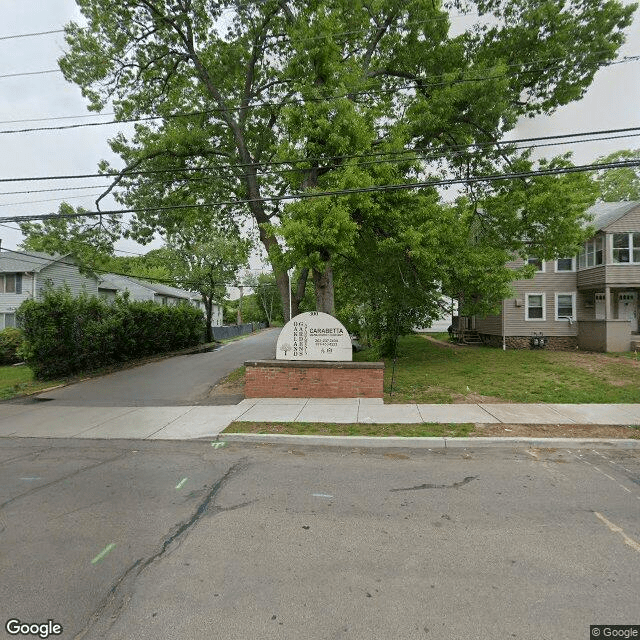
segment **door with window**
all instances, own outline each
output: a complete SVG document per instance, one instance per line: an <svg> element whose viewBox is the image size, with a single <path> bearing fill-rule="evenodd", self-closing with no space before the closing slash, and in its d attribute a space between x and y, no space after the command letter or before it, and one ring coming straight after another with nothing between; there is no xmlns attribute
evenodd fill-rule
<svg viewBox="0 0 640 640"><path fill-rule="evenodd" d="M620 292L618 295L618 319L629 320L631 323L631 331L636 332L638 331L638 317L637 292Z"/></svg>

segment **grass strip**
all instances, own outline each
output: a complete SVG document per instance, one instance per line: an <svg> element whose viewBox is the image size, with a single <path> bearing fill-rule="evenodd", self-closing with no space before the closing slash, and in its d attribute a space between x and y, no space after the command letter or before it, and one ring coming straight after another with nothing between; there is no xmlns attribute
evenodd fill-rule
<svg viewBox="0 0 640 640"><path fill-rule="evenodd" d="M400 338L392 394L391 387L393 359L385 360L384 403L433 403L482 402L489 398L495 401L525 403L640 403L640 363L629 354L610 354L575 351L521 350L502 350L497 348L460 346L435 343L420 335L408 335ZM354 360L365 361L377 359L374 353L367 349L354 355Z"/></svg>
<svg viewBox="0 0 640 640"><path fill-rule="evenodd" d="M474 424L470 423L452 424L428 423L396 423L384 424L350 423L285 422L249 422L237 421L230 424L222 433L245 433L268 434L351 436L394 437L461 437L468 436L474 429Z"/></svg>
<svg viewBox="0 0 640 640"><path fill-rule="evenodd" d="M64 380L51 380L41 381L35 380L31 369L25 365L18 365L14 366L4 366L0 367L0 400L5 400L13 398L17 396L28 395L52 387L63 384Z"/></svg>

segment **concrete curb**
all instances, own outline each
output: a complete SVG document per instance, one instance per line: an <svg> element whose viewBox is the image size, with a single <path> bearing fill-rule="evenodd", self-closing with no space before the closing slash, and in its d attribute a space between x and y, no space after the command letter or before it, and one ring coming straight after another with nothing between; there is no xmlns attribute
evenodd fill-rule
<svg viewBox="0 0 640 640"><path fill-rule="evenodd" d="M601 439L561 438L487 437L465 437L455 438L433 437L380 437L358 436L331 436L276 434L229 434L221 433L214 439L231 443L264 444L293 444L309 446L360 447L377 448L472 448L498 445L509 446L525 445L542 448L559 447L583 448L590 446L603 446L626 449L640 449L640 439Z"/></svg>

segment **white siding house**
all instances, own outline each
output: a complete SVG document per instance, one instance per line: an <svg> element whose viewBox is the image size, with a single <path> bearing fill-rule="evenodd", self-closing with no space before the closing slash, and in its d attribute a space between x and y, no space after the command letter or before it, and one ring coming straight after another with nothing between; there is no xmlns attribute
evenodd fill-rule
<svg viewBox="0 0 640 640"><path fill-rule="evenodd" d="M147 282L115 274L104 274L99 277L82 274L72 256L68 255L51 255L43 253L2 250L0 254L0 329L16 326L15 312L23 301L29 299L42 300L44 290L48 287L56 289L66 285L74 296L83 292L95 296L99 296L108 301L113 301L117 295L128 291L130 299L141 301L149 300L159 304L172 305L187 302L204 312L204 305L199 294L156 283ZM219 326L223 324L221 305L213 305L212 326Z"/></svg>
<svg viewBox="0 0 640 640"><path fill-rule="evenodd" d="M162 305L174 305L183 302L187 302L204 312L204 305L200 294L158 283L143 281L127 276L112 274L104 274L100 279L98 290L100 296L107 300L113 300L117 294L121 294L128 290L130 299L139 301L150 300ZM212 326L221 326L223 322L223 310L221 305L214 304L212 310Z"/></svg>
<svg viewBox="0 0 640 640"><path fill-rule="evenodd" d="M89 295L98 295L98 278L81 274L72 256L52 255L35 252L22 252L3 250L0 254L0 329L15 326L15 312L22 302L28 299L41 299L43 290L48 286L57 288L67 285L74 296L84 291Z"/></svg>

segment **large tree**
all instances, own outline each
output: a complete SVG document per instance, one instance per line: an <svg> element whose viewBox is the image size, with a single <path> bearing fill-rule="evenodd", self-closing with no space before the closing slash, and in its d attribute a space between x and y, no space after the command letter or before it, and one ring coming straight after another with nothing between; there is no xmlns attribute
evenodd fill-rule
<svg viewBox="0 0 640 640"><path fill-rule="evenodd" d="M59 61L66 78L80 86L94 111L112 103L118 120L158 118L136 124L134 135L114 138L112 147L126 165L120 172L103 165L106 173L113 173L118 200L139 209L131 233L143 241L159 228L169 233L196 217L206 230L211 210L233 227L251 220L274 269L286 319L291 295L286 270L297 260L302 278L312 274L319 310L334 312L334 265L344 255L357 262L356 246L363 237L380 238L380 228L366 228L368 218L360 213L375 203L371 196L304 200L285 206L280 198L386 184L388 178L403 182L436 175L461 177L507 171L520 161L518 148L496 144L520 117L546 113L582 96L598 69L615 58L636 6L613 0L457 0L444 4L433 0L253 0L131 0L124 4L106 0L76 0L87 24L67 26L68 53ZM539 244L553 243L554 227L566 214L559 205L537 222ZM459 231L465 239L473 229L481 198L491 198L490 186L468 192L467 228ZM495 235L518 245L531 229L496 219ZM390 172L371 170L383 163L395 163L400 157L405 164ZM459 29L461 13L475 19L467 30ZM229 202L214 209L194 207L216 201ZM525 180L513 202L528 196Z"/></svg>
<svg viewBox="0 0 640 640"><path fill-rule="evenodd" d="M250 247L248 242L235 237L228 237L218 235L207 238L189 237L176 237L171 239L167 248L163 250L163 255L173 274L173 278L177 285L200 293L205 307L206 325L206 342L213 340L211 324L213 304L222 304L226 296L227 286L236 284L239 269L247 266Z"/></svg>
<svg viewBox="0 0 640 640"><path fill-rule="evenodd" d="M599 190L599 197L606 202L629 201L640 200L640 167L624 167L597 171L594 177ZM633 150L620 150L604 157L598 158L597 163L601 164L621 161L640 160L640 149Z"/></svg>

